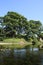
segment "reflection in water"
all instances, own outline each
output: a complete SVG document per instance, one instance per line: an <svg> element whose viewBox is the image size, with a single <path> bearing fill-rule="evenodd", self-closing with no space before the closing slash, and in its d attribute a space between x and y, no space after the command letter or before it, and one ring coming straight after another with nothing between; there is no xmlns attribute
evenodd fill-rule
<svg viewBox="0 0 43 65"><path fill-rule="evenodd" d="M12 49L14 50L9 49L11 50L7 49L3 49L5 50L0 50L0 65L43 65L43 52L42 54L43 51L38 52L40 51L39 50L35 50L31 51L28 49L14 49L16 50Z"/></svg>
<svg viewBox="0 0 43 65"><path fill-rule="evenodd" d="M18 58L16 57L24 58L26 53L26 50L25 49L17 50L18 49L14 50L14 56L16 60Z"/></svg>
<svg viewBox="0 0 43 65"><path fill-rule="evenodd" d="M36 48L30 48L30 51L38 51L40 49Z"/></svg>

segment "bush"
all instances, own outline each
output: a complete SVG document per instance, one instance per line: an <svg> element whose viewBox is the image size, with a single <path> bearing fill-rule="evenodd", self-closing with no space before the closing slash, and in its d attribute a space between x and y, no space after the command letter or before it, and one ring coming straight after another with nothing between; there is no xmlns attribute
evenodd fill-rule
<svg viewBox="0 0 43 65"><path fill-rule="evenodd" d="M0 37L0 41L3 41L3 37Z"/></svg>
<svg viewBox="0 0 43 65"><path fill-rule="evenodd" d="M37 43L34 41L32 41L32 45L35 45Z"/></svg>
<svg viewBox="0 0 43 65"><path fill-rule="evenodd" d="M32 45L38 44L38 39L35 37L34 36L32 43Z"/></svg>

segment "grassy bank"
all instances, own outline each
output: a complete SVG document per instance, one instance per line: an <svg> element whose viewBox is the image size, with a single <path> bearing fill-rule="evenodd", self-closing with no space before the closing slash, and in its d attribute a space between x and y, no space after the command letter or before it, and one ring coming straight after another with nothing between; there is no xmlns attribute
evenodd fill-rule
<svg viewBox="0 0 43 65"><path fill-rule="evenodd" d="M8 38L10 39L5 39L1 42L0 43L0 48L28 48L26 47L32 46L32 42L29 42L22 38L21 39L17 38ZM38 45L42 44L39 42L32 47L38 47Z"/></svg>
<svg viewBox="0 0 43 65"><path fill-rule="evenodd" d="M5 39L1 42L0 43L0 48L23 48L28 45L31 46L29 45L33 43L29 42L25 41L27 40L20 38L22 39L16 38L8 38L10 39Z"/></svg>

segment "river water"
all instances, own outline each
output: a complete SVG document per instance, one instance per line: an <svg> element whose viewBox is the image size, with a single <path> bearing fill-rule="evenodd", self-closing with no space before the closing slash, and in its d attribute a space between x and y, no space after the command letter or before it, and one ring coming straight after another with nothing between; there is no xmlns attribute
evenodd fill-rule
<svg viewBox="0 0 43 65"><path fill-rule="evenodd" d="M31 49L1 49L0 52L0 65L43 65L43 50L39 50L38 48L33 48L35 49L29 48Z"/></svg>

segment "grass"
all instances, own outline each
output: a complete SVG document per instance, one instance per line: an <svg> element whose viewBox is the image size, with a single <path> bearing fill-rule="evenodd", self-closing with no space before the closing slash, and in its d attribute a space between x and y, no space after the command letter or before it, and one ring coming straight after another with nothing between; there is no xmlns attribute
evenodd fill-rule
<svg viewBox="0 0 43 65"><path fill-rule="evenodd" d="M31 44L31 42L27 42L25 39L21 38L22 39L16 38L8 38L10 39L5 39L1 42L0 43L0 48L26 48L24 47Z"/></svg>
<svg viewBox="0 0 43 65"><path fill-rule="evenodd" d="M31 48L32 46L32 42L27 42L25 39L21 38L22 39L18 38L7 38L9 39L5 39L1 42L0 43L0 48L26 48L30 46ZM32 47L38 47L41 43L42 42L39 42Z"/></svg>
<svg viewBox="0 0 43 65"><path fill-rule="evenodd" d="M9 39L4 39L3 42L6 43L17 43L21 40L18 38L7 38Z"/></svg>

